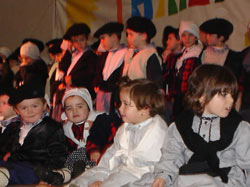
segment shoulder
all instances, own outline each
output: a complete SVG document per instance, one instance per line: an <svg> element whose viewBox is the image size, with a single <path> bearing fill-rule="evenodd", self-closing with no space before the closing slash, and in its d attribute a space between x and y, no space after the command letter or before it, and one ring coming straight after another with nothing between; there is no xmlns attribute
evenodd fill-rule
<svg viewBox="0 0 250 187"><path fill-rule="evenodd" d="M48 116L47 116L42 120L41 125L46 125L47 128L52 129L62 129L62 124L60 123Z"/></svg>

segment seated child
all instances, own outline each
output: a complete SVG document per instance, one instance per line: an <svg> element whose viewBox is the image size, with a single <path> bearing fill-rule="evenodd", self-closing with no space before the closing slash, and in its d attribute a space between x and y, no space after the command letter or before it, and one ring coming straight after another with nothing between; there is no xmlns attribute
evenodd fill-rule
<svg viewBox="0 0 250 187"><path fill-rule="evenodd" d="M14 91L14 89L12 88L1 88L0 91L0 115L1 119L0 124L0 135L1 135L7 126L12 122L19 120L19 118L16 113L13 107L8 102L9 98L10 98Z"/></svg>
<svg viewBox="0 0 250 187"><path fill-rule="evenodd" d="M250 154L249 150L250 142L250 127L248 123L242 119L236 111L232 109L237 95L237 80L233 73L228 69L218 65L206 64L198 67L191 75L188 82L188 89L184 99L188 110L184 111L169 127L164 146L161 160L155 168L155 172L156 178L152 186L155 187L171 186L178 187L188 187L195 186L204 187L213 186L211 187L248 186L246 183L246 178L244 170L249 171L250 167Z"/></svg>
<svg viewBox="0 0 250 187"><path fill-rule="evenodd" d="M93 110L93 106L92 99L89 92L86 88L72 88L67 90L64 95L62 100L62 104L65 112L62 115L62 117L67 119L63 127L65 135L68 139L69 151L71 153L66 160L65 165L72 173L72 179L84 171L85 167L93 167L96 163L90 160L88 155L87 155L85 147L90 128L91 128L92 124L96 117L99 113Z"/></svg>
<svg viewBox="0 0 250 187"><path fill-rule="evenodd" d="M141 80L136 80L125 82L120 85L120 97L121 103L119 110L124 123L118 130L114 138L114 142L104 154L101 158L98 166L88 170L72 182L71 186L91 186L89 187L98 186L107 187L131 185L142 185L147 184L148 180L152 179L154 167L161 157L161 149L167 130L167 126L163 119L158 115L163 113L165 105L164 96L156 84L148 80L143 79Z"/></svg>
<svg viewBox="0 0 250 187"><path fill-rule="evenodd" d="M66 169L60 170L63 168L67 155L67 148L65 145L66 141L61 124L51 119L45 111L46 111L47 104L44 99L44 91L37 87L25 84L18 88L10 99L9 102L14 108L16 112L20 117L20 121L10 123L0 137L0 159L1 157L0 166L0 186L4 186L18 184L36 184L43 181L49 184L60 185L65 181L65 182L69 180L69 171L65 170Z"/></svg>

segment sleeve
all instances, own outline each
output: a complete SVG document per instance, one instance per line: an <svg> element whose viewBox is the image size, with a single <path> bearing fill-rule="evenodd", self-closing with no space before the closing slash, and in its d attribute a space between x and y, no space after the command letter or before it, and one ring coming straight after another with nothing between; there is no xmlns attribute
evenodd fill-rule
<svg viewBox="0 0 250 187"><path fill-rule="evenodd" d="M161 65L158 58L157 58L156 54L153 54L148 60L146 69L147 79L148 79L157 83L160 87L161 88L163 88L163 74Z"/></svg>
<svg viewBox="0 0 250 187"><path fill-rule="evenodd" d="M162 150L162 156L158 164L156 165L154 173L157 179L158 178L162 178L166 181L166 186L172 186L175 180L178 175L179 169L184 163L184 152L186 148L182 139L177 129L175 124L174 123L170 125L170 126L167 133Z"/></svg>
<svg viewBox="0 0 250 187"><path fill-rule="evenodd" d="M63 167L67 157L67 151L66 138L64 134L64 132L62 128L58 128L53 134L48 141L47 152L48 150L48 158L45 162L45 164L49 166L52 169L56 169L61 168Z"/></svg>

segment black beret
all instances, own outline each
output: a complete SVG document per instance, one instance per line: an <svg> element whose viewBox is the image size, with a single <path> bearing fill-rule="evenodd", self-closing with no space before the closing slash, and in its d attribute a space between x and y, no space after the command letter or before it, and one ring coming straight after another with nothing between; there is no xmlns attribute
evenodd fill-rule
<svg viewBox="0 0 250 187"><path fill-rule="evenodd" d="M52 45L53 45L59 41L63 40L59 38L55 38L55 39L50 40L45 43L46 46L49 47Z"/></svg>
<svg viewBox="0 0 250 187"><path fill-rule="evenodd" d="M44 98L45 92L44 88L38 86L38 85L25 84L15 89L13 96L14 95L12 98L11 96L8 102L12 105L15 106L19 103L26 99L40 98Z"/></svg>
<svg viewBox="0 0 250 187"><path fill-rule="evenodd" d="M145 32L150 40L152 38L155 36L156 32L156 28L154 24L150 19L143 17L137 16L136 16L129 18L127 21L127 29L130 29L136 32L143 33Z"/></svg>
<svg viewBox="0 0 250 187"><path fill-rule="evenodd" d="M10 97L13 97L14 91L15 91L13 87L1 87L0 90L0 97L2 95L6 95Z"/></svg>
<svg viewBox="0 0 250 187"><path fill-rule="evenodd" d="M61 46L62 40L63 39L58 39L56 40L52 43L49 45L53 45L49 47L48 52L52 54L57 54L62 52Z"/></svg>
<svg viewBox="0 0 250 187"><path fill-rule="evenodd" d="M200 29L205 32L211 34L216 34L222 36L230 36L233 31L233 27L232 23L225 19L221 18L215 18L206 21L200 25Z"/></svg>
<svg viewBox="0 0 250 187"><path fill-rule="evenodd" d="M42 52L44 48L44 43L40 40L32 38L27 38L23 40L22 43L23 44L27 42L31 42L35 44L39 49L40 52Z"/></svg>
<svg viewBox="0 0 250 187"><path fill-rule="evenodd" d="M14 60L19 61L20 49L20 47L17 47L8 57L6 60L9 61L10 60Z"/></svg>
<svg viewBox="0 0 250 187"><path fill-rule="evenodd" d="M97 30L94 34L94 37L98 38L101 36L99 35L105 34L116 33L120 33L122 32L124 27L123 24L122 24L118 22L110 22L105 24Z"/></svg>
<svg viewBox="0 0 250 187"><path fill-rule="evenodd" d="M87 24L83 23L76 23L78 24L73 24L66 32L63 38L67 40L70 40L72 36L75 36L83 34L83 35L88 36L90 33L90 29Z"/></svg>

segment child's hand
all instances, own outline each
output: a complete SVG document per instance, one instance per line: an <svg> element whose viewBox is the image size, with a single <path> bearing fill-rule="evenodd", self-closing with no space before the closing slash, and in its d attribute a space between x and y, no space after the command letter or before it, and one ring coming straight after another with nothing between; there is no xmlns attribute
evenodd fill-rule
<svg viewBox="0 0 250 187"><path fill-rule="evenodd" d="M160 178L156 178L153 183L152 186L153 187L165 187L166 183L164 179Z"/></svg>
<svg viewBox="0 0 250 187"><path fill-rule="evenodd" d="M89 187L101 187L102 183L101 181L97 181L93 183L88 186Z"/></svg>
<svg viewBox="0 0 250 187"><path fill-rule="evenodd" d="M62 90L66 88L65 87L64 83L62 83L58 85L58 90Z"/></svg>
<svg viewBox="0 0 250 187"><path fill-rule="evenodd" d="M7 161L11 154L10 152L9 152L5 154L3 158L3 161Z"/></svg>
<svg viewBox="0 0 250 187"><path fill-rule="evenodd" d="M91 161L93 161L97 163L98 162L101 155L102 154L98 151L94 151L90 153L90 157Z"/></svg>

